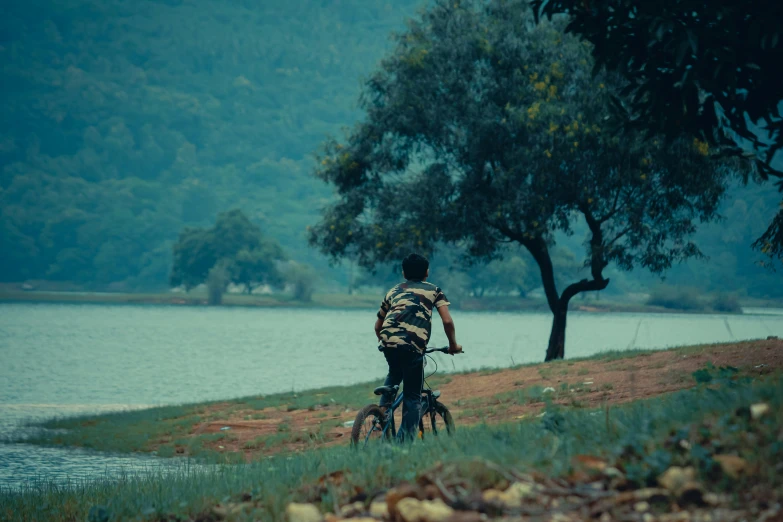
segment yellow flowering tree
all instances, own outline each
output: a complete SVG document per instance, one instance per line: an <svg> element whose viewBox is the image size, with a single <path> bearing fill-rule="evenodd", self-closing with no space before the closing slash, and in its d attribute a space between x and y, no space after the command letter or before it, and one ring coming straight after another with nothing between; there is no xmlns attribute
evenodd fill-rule
<svg viewBox="0 0 783 522"><path fill-rule="evenodd" d="M611 117L610 99L619 89L616 78L592 74L590 48L564 32L558 23L535 24L524 0L437 2L396 39L397 45L367 82L361 105L366 115L341 141L329 140L324 147L316 174L336 189L339 199L324 210L323 220L311 229L310 243L334 258L352 257L365 267L397 260L411 250L428 252L443 244L459 244L476 260L496 258L505 243L515 242L527 249L535 260L553 320L546 360L564 357L567 310L571 299L580 292L604 290L610 281L602 273L609 262L629 271L638 265L659 274L676 262L701 254L689 238L697 222L712 219L725 187L726 169L714 164L702 145L691 140L657 141L618 131ZM551 254L556 232L572 233L577 220L587 223L590 233L585 244L585 278L559 289Z"/></svg>

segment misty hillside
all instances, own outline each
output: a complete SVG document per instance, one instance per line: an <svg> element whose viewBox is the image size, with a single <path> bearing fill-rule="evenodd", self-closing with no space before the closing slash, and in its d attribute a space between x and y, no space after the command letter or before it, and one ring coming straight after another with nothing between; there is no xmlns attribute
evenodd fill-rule
<svg viewBox="0 0 783 522"><path fill-rule="evenodd" d="M5 4L0 22L3 95L0 104L0 226L0 280L60 279L103 283L126 280L133 285L165 284L171 260L171 243L184 225L207 224L219 212L238 205L281 242L293 257L312 262L304 233L328 193L326 187L309 176L311 156L325 136L354 121L361 77L368 75L389 44L388 33L403 26L405 16L414 14L419 0L351 0L264 2L211 0L173 1L68 0L59 2L35 0Z"/></svg>
<svg viewBox="0 0 783 522"><path fill-rule="evenodd" d="M352 124L360 115L357 105L362 79L371 72L390 45L389 37L423 2L419 0L292 0L285 2L252 2L245 0L171 0L130 2L119 0L36 0L4 4L0 18L0 61L3 75L0 123L0 281L47 280L72 281L95 287L136 288L165 286L171 264L171 246L182 227L211 224L217 213L238 206L281 243L292 258L323 268L327 262L306 246L305 227L318 219L318 210L330 195L326 186L311 176L312 155L326 136ZM724 206L725 222L707 227L698 237L710 262L694 262L671 273L672 281L763 295L773 293L775 277L759 268L749 246L774 213L780 197L768 186L737 189ZM642 274L622 275L626 288L651 281ZM579 256L580 238L571 238L567 246Z"/></svg>

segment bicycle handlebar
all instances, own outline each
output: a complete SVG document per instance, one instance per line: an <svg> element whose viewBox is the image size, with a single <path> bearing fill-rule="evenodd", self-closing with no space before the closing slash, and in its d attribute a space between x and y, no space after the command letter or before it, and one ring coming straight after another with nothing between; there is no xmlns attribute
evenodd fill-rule
<svg viewBox="0 0 783 522"><path fill-rule="evenodd" d="M449 351L449 347L444 347L442 348L438 348L428 349L423 353L427 354L435 352L448 353ZM456 353L464 353L464 350L461 351Z"/></svg>

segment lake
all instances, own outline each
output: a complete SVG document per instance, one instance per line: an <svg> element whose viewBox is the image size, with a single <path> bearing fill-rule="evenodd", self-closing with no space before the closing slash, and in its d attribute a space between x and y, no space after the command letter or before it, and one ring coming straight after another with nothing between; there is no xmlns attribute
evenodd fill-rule
<svg viewBox="0 0 783 522"><path fill-rule="evenodd" d="M18 434L21 421L63 415L230 398L382 379L386 362L377 351L373 327L376 310L277 309L30 303L0 303L0 438ZM566 345L566 357L585 356L608 350L651 348L783 336L783 316L780 311L760 309L741 315L570 313ZM467 353L453 357L437 355L442 371L459 371L484 367L500 367L543 360L551 323L550 315L542 313L453 312L458 338ZM109 456L87 451L0 443L0 486L18 486L38 476L60 481L108 476L127 470L157 466L161 459L132 456ZM433 346L448 344L437 319L433 327Z"/></svg>

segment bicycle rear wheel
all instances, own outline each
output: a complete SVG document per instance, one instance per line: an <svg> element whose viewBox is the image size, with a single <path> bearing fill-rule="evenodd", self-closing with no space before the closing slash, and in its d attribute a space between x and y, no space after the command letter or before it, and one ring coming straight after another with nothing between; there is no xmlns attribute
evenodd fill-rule
<svg viewBox="0 0 783 522"><path fill-rule="evenodd" d="M434 409L423 414L419 426L419 435L422 439L429 435L437 436L445 432L449 436L453 435L455 431L455 425L451 414L446 406L438 402L435 402Z"/></svg>
<svg viewBox="0 0 783 522"><path fill-rule="evenodd" d="M385 421L385 416L381 409L378 405L372 404L364 407L358 412L353 425L351 435L351 441L352 445L361 445L368 443L372 440L389 440L391 436L392 427L387 428L384 435Z"/></svg>

